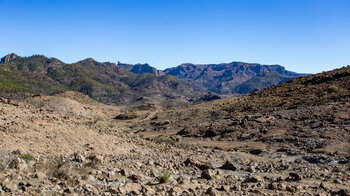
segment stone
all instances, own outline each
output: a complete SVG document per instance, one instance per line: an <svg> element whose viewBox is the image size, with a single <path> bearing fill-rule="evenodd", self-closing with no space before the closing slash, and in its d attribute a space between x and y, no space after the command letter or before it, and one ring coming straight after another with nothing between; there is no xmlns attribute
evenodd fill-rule
<svg viewBox="0 0 350 196"><path fill-rule="evenodd" d="M142 189L141 185L137 183L126 183L124 186L120 186L119 189L120 192L125 195L126 194L134 194L139 195Z"/></svg>
<svg viewBox="0 0 350 196"><path fill-rule="evenodd" d="M201 176L201 178L208 179L206 180L210 180L214 179L215 174L214 170L209 169L205 169L207 170L202 171Z"/></svg>
<svg viewBox="0 0 350 196"><path fill-rule="evenodd" d="M156 191L152 188L148 186L144 186L142 187L145 194L146 193L148 195L155 195L156 193Z"/></svg>
<svg viewBox="0 0 350 196"><path fill-rule="evenodd" d="M21 170L23 170L27 168L27 165L25 161L24 160L17 157L9 164L9 168Z"/></svg>
<svg viewBox="0 0 350 196"><path fill-rule="evenodd" d="M350 191L347 189L341 189L338 191L334 191L333 190L332 195L347 196L350 196Z"/></svg>
<svg viewBox="0 0 350 196"><path fill-rule="evenodd" d="M129 176L129 171L126 169L121 169L120 172L120 174L126 177Z"/></svg>
<svg viewBox="0 0 350 196"><path fill-rule="evenodd" d="M45 174L42 172L36 172L34 175L35 178L40 179L45 179L47 177L46 174Z"/></svg>
<svg viewBox="0 0 350 196"><path fill-rule="evenodd" d="M103 157L99 155L93 155L89 157L88 157L94 165L101 164L103 161Z"/></svg>
<svg viewBox="0 0 350 196"><path fill-rule="evenodd" d="M4 179L1 183L2 187L5 192L14 192L18 189L17 185L8 178Z"/></svg>
<svg viewBox="0 0 350 196"><path fill-rule="evenodd" d="M234 164L227 160L224 165L223 165L219 168L227 170L236 171L237 169L237 168Z"/></svg>
<svg viewBox="0 0 350 196"><path fill-rule="evenodd" d="M74 157L73 161L81 163L84 163L85 162L85 158L82 154L78 153L74 153Z"/></svg>
<svg viewBox="0 0 350 196"><path fill-rule="evenodd" d="M302 176L296 173L292 173L294 172L290 173L289 174L288 180L294 181L298 181L302 179Z"/></svg>
<svg viewBox="0 0 350 196"><path fill-rule="evenodd" d="M131 180L135 183L141 183L143 180L144 179L142 175L134 174L133 174L127 178L131 179L129 180Z"/></svg>
<svg viewBox="0 0 350 196"><path fill-rule="evenodd" d="M172 187L169 191L170 194L177 195L181 195L183 191L182 190L181 188L177 187Z"/></svg>
<svg viewBox="0 0 350 196"><path fill-rule="evenodd" d="M187 166L192 165L197 167L202 170L211 169L215 169L215 167L210 163L203 163L196 160L194 160L190 158L189 158L183 163Z"/></svg>
<svg viewBox="0 0 350 196"><path fill-rule="evenodd" d="M118 189L114 187L109 187L108 190L109 193L114 194L118 194Z"/></svg>
<svg viewBox="0 0 350 196"><path fill-rule="evenodd" d="M84 184L83 187L88 193L91 193L95 195L99 195L99 192L97 188L89 184Z"/></svg>
<svg viewBox="0 0 350 196"><path fill-rule="evenodd" d="M257 172L256 171L254 166L250 166L248 169L249 172L253 173Z"/></svg>
<svg viewBox="0 0 350 196"><path fill-rule="evenodd" d="M85 177L84 175L82 179L85 181L90 182L94 182L96 179L91 175L85 175Z"/></svg>
<svg viewBox="0 0 350 196"><path fill-rule="evenodd" d="M230 187L226 185L222 185L220 189L221 191L228 192L230 191Z"/></svg>
<svg viewBox="0 0 350 196"><path fill-rule="evenodd" d="M186 185L190 183L189 179L187 178L189 177L181 176L177 179L177 182L181 185Z"/></svg>
<svg viewBox="0 0 350 196"><path fill-rule="evenodd" d="M216 196L220 194L218 192L215 188L211 187L207 189L206 194L210 195L211 196Z"/></svg>
<svg viewBox="0 0 350 196"><path fill-rule="evenodd" d="M70 170L72 166L72 163L70 161L66 161L68 162L65 162L62 164L61 165L58 169L55 174L55 177L60 178L65 178L69 177L70 173Z"/></svg>
<svg viewBox="0 0 350 196"><path fill-rule="evenodd" d="M244 182L253 183L262 182L265 180L260 176L254 175L256 176L251 176L247 178Z"/></svg>

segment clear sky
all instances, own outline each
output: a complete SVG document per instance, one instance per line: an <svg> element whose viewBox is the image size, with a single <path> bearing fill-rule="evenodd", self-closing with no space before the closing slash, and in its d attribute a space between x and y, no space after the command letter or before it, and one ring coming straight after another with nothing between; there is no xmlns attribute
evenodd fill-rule
<svg viewBox="0 0 350 196"><path fill-rule="evenodd" d="M220 63L238 61L266 64L279 64L295 72L314 73L329 70L350 64L350 0L191 0L35 0L0 0L0 56L13 52L25 57L35 54L42 54L49 57L56 57L67 63L75 62L90 57L100 61L131 63L147 63L160 69L171 67L184 63Z"/></svg>

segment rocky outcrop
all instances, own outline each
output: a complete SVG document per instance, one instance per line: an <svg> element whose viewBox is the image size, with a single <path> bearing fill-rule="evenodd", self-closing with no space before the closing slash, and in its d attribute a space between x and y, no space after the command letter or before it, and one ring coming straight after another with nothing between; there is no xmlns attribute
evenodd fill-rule
<svg viewBox="0 0 350 196"><path fill-rule="evenodd" d="M125 64L118 62L118 64L117 65L124 68L125 69L133 73L138 74L151 73L156 75L159 76L165 75L165 73L164 72L153 67L146 63L147 64L137 64L133 65L129 64Z"/></svg>
<svg viewBox="0 0 350 196"><path fill-rule="evenodd" d="M18 57L16 54L12 53L10 54L9 54L3 57L0 62L2 63L6 63L14 60Z"/></svg>
<svg viewBox="0 0 350 196"><path fill-rule="evenodd" d="M180 65L176 67L164 70L165 73L175 76L197 87L221 94L232 93L246 93L246 90L237 89L236 87L253 78L259 76L266 79L255 80L255 83L249 88L254 88L255 86L260 90L269 86L283 82L285 78L291 79L303 75L293 72L285 70L285 68L279 65L263 65L254 63L234 62L229 63L215 64L191 64L189 63ZM274 77L270 73L278 74L278 78Z"/></svg>

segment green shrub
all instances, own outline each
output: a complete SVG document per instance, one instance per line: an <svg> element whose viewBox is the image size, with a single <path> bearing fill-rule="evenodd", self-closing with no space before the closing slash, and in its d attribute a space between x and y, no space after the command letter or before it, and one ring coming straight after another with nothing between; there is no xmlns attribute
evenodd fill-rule
<svg viewBox="0 0 350 196"><path fill-rule="evenodd" d="M160 175L160 183L165 183L169 182L170 177L171 175L170 171L166 170L168 171L165 171L162 175L161 177Z"/></svg>
<svg viewBox="0 0 350 196"><path fill-rule="evenodd" d="M246 109L251 110L256 108L256 104L252 102L250 103L248 103L247 107L246 105Z"/></svg>
<svg viewBox="0 0 350 196"><path fill-rule="evenodd" d="M28 153L26 154L22 154L21 157L22 159L29 160L34 160L35 156L34 158L34 155Z"/></svg>
<svg viewBox="0 0 350 196"><path fill-rule="evenodd" d="M213 175L213 178L217 181L221 180L219 179L221 178L217 175Z"/></svg>
<svg viewBox="0 0 350 196"><path fill-rule="evenodd" d="M339 91L338 87L334 85L329 85L331 86L328 86L327 90L329 93L338 92Z"/></svg>
<svg viewBox="0 0 350 196"><path fill-rule="evenodd" d="M283 105L288 104L289 104L289 100L283 100L282 103Z"/></svg>

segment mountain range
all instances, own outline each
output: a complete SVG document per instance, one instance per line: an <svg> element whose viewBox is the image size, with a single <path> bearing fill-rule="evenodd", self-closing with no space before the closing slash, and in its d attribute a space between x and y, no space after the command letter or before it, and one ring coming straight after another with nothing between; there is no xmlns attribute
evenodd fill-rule
<svg viewBox="0 0 350 196"><path fill-rule="evenodd" d="M19 99L41 94L52 94L70 90L82 92L88 95L92 98L101 102L111 104L121 104L137 102L156 102L165 105L169 103L169 98L174 103L186 103L190 100L202 96L204 92L173 76L169 75L157 76L153 74L147 74L137 75L122 68L113 63L106 62L102 63L98 62L91 58L86 59L72 64L67 64L55 58L50 58L40 55L34 55L30 57L21 57L14 54L10 54L2 58L0 65L0 95L7 98L15 99Z"/></svg>
<svg viewBox="0 0 350 196"><path fill-rule="evenodd" d="M188 63L179 65L179 66L163 70L159 70L147 64L137 64L133 65L129 64L123 64L118 62L118 66L122 67L135 74L152 73L158 75L165 75L167 74L172 75L182 80L187 82L196 87L220 94L229 94L234 93L243 94L262 89L306 74L300 74L286 70L283 66L277 65L264 65L253 63L236 62L217 64L192 64Z"/></svg>
<svg viewBox="0 0 350 196"><path fill-rule="evenodd" d="M263 89L272 85L280 83L302 75L297 73L285 70L285 68L279 65L265 65L237 62L217 64L182 64L176 67L163 70L159 70L147 64L131 64L103 62L98 62L91 58L86 59L72 64L67 64L55 58L49 58L42 55L35 55L28 57L21 57L12 53L2 58L0 65L0 95L8 98L17 99L40 94L51 94L70 90L82 92L99 101L110 104L121 104L137 102L155 102L167 105L169 99L174 100L172 103L190 103L194 101L200 101L211 100L220 98L217 94L243 94Z"/></svg>

